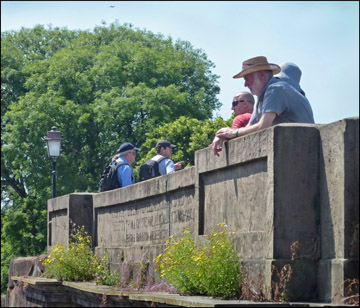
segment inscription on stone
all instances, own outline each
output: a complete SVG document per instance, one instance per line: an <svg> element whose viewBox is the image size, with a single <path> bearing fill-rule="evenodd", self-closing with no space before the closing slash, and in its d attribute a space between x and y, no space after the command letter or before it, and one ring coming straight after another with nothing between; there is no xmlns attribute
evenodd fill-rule
<svg viewBox="0 0 360 308"><path fill-rule="evenodd" d="M118 220L114 219L112 223L113 227L113 229L115 232L118 231L124 232L125 230L125 222L122 220Z"/></svg>
<svg viewBox="0 0 360 308"><path fill-rule="evenodd" d="M147 232L140 232L136 234L136 242L147 241L149 238L149 233Z"/></svg>
<svg viewBox="0 0 360 308"><path fill-rule="evenodd" d="M153 241L157 241L159 240L165 242L167 240L168 236L168 231L166 230L152 230L150 234L150 240Z"/></svg>
<svg viewBox="0 0 360 308"><path fill-rule="evenodd" d="M134 230L135 228L135 220L126 220L126 228L127 232L129 230Z"/></svg>
<svg viewBox="0 0 360 308"><path fill-rule="evenodd" d="M191 221L193 220L193 216L192 209L187 209L182 211L180 210L171 212L171 223L186 222Z"/></svg>
<svg viewBox="0 0 360 308"><path fill-rule="evenodd" d="M126 243L134 243L135 241L135 234L129 233L127 234L126 235Z"/></svg>

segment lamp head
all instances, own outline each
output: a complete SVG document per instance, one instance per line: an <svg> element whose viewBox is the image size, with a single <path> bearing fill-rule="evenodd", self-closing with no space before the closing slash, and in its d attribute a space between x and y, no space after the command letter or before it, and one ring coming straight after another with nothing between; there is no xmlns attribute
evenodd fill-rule
<svg viewBox="0 0 360 308"><path fill-rule="evenodd" d="M51 129L51 131L49 131L46 139L48 154L50 158L52 158L59 157L63 138L61 138L61 133L58 131L57 131L55 126L54 125Z"/></svg>

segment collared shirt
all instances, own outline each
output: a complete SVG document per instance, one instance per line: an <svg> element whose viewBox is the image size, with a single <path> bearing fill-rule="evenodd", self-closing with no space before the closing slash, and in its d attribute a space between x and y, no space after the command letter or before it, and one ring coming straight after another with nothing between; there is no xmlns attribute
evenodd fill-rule
<svg viewBox="0 0 360 308"><path fill-rule="evenodd" d="M117 170L118 181L119 181L121 187L125 187L130 185L135 184L135 178L131 167L127 161L124 157L119 157L116 161L117 163L121 161L125 162L125 164L121 165Z"/></svg>
<svg viewBox="0 0 360 308"><path fill-rule="evenodd" d="M232 128L235 129L243 127L245 127L248 123L252 115L251 113L244 113L246 114L241 114L235 117L232 123Z"/></svg>
<svg viewBox="0 0 360 308"><path fill-rule="evenodd" d="M308 100L304 95L288 83L279 79L272 77L267 84L259 96L249 123L252 125L258 122L263 114L267 112L275 112L276 116L272 124L273 125L284 123L314 123L314 121L312 109Z"/></svg>
<svg viewBox="0 0 360 308"><path fill-rule="evenodd" d="M175 172L175 168L174 163L171 159L167 158L166 158L162 160L161 160L159 164L159 171L160 175L163 175ZM155 160L161 157L161 155L156 155L156 156L152 158Z"/></svg>

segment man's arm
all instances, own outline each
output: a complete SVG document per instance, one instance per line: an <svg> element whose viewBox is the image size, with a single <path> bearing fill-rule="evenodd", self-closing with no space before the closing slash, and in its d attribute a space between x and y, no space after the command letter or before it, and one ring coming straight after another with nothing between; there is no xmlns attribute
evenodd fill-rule
<svg viewBox="0 0 360 308"><path fill-rule="evenodd" d="M246 127L240 128L238 130L236 135L233 134L234 130L231 128L223 128L219 130L216 134L216 138L217 137L225 139L230 139L241 136L246 135L253 132L270 127L272 124L276 116L276 113L272 112L267 112L262 115L262 116L258 122L252 125L247 125Z"/></svg>

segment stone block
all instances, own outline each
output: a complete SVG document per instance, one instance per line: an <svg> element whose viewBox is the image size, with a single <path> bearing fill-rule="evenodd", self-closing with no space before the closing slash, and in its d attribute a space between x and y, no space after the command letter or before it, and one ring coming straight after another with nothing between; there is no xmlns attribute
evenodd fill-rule
<svg viewBox="0 0 360 308"><path fill-rule="evenodd" d="M71 228L81 227L84 226L87 233L93 237L93 197L94 193L73 193L48 200L48 252L52 251L52 247L55 247L56 243L60 243L64 246L67 246L69 241Z"/></svg>
<svg viewBox="0 0 360 308"><path fill-rule="evenodd" d="M42 272L43 274L45 270L45 268L40 261L40 259L44 259L47 255L39 255L41 256L25 257L19 257L11 259L9 269L8 288L13 288L14 284L12 280L11 279L12 276L41 276Z"/></svg>
<svg viewBox="0 0 360 308"><path fill-rule="evenodd" d="M152 261L162 250L168 237L173 234L180 235L186 227L194 234L195 230L196 203L194 198L195 190L195 171L193 167L187 169L122 188L107 192L97 194L93 196L94 211L95 249L96 254L102 256L107 250L114 270L120 267L119 257L140 261L145 252Z"/></svg>
<svg viewBox="0 0 360 308"><path fill-rule="evenodd" d="M336 293L342 292L341 287L346 279L359 278L359 158L359 118L348 118L319 127L321 142L319 162L320 174L319 188L320 192L320 214L321 258L319 266L319 298L324 301L332 301Z"/></svg>

